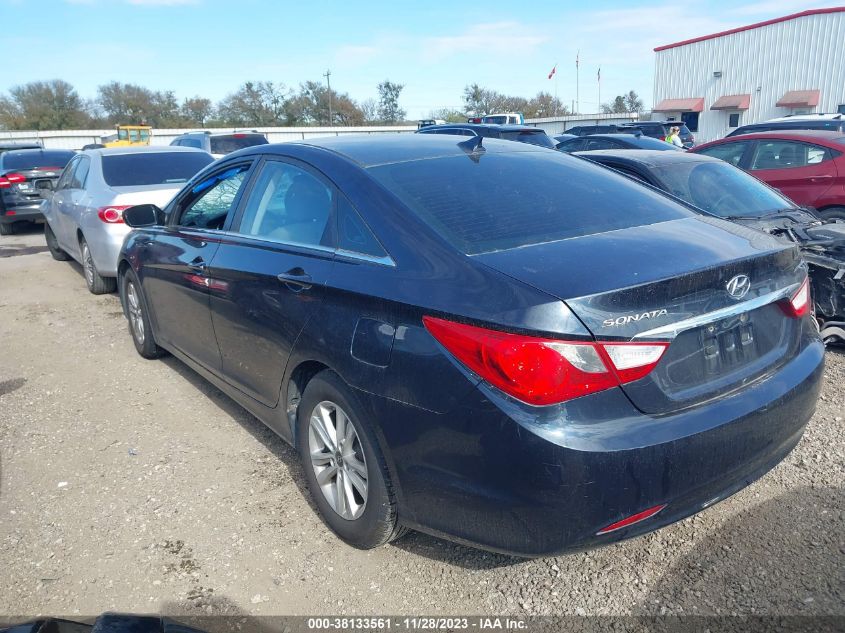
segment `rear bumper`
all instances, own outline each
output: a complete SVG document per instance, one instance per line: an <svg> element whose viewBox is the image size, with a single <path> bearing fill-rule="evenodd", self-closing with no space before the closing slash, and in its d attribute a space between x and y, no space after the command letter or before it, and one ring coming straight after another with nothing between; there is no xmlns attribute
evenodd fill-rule
<svg viewBox="0 0 845 633"><path fill-rule="evenodd" d="M0 211L0 223L7 224L23 221L40 221L44 219L41 209L40 203L32 205L24 205L5 208Z"/></svg>
<svg viewBox="0 0 845 633"><path fill-rule="evenodd" d="M477 390L475 403L442 416L385 399L362 395L381 424L380 430L397 487L400 519L408 526L469 545L520 556L543 556L604 545L647 532L689 516L743 488L781 461L794 448L814 411L823 372L823 345L808 334L803 350L775 374L742 391L688 411L658 418L639 413L618 388L572 401L542 419L523 406L501 402L495 394ZM600 537L596 532L626 517L661 504L669 504L656 517Z"/></svg>
<svg viewBox="0 0 845 633"><path fill-rule="evenodd" d="M123 224L106 225L98 220L92 220L93 227L83 227L83 233L88 244L97 271L101 276L110 277L116 277L119 254L124 240L131 228Z"/></svg>

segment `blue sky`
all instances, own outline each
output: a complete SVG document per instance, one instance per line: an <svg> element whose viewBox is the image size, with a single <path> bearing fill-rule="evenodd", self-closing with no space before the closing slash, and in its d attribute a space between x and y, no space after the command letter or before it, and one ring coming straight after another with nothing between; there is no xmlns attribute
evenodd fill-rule
<svg viewBox="0 0 845 633"><path fill-rule="evenodd" d="M620 2L482 0L470 2L364 2L221 0L0 0L0 46L4 60L0 92L32 80L61 78L73 84L82 97L93 98L98 85L114 80L174 91L180 99L198 94L218 101L246 80L272 80L293 87L306 80L317 80L330 67L333 88L358 100L376 97L376 84L386 78L406 85L400 102L413 119L441 107L460 107L463 87L472 82L509 94L531 96L542 90L557 94L568 105L576 98L575 57L580 50L580 111L596 112L598 100L597 69L601 67L601 101L634 88L650 107L653 90L653 47L811 8L842 4L801 0L725 1L706 0L684 3L665 1ZM557 63L556 82L546 77Z"/></svg>

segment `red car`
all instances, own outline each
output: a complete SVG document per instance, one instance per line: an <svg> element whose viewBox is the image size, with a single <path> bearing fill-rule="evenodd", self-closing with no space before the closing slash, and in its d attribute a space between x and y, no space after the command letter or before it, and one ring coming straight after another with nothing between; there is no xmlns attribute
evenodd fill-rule
<svg viewBox="0 0 845 633"><path fill-rule="evenodd" d="M731 137L700 145L689 151L719 158L747 171L759 179L776 188L801 206L814 207L824 218L845 220L845 133L839 132L812 130L794 130L789 131L754 133Z"/></svg>

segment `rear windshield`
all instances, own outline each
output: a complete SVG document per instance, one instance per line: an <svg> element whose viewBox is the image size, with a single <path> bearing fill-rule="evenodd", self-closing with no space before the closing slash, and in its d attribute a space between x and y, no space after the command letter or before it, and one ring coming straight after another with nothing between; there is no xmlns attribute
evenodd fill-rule
<svg viewBox="0 0 845 633"><path fill-rule="evenodd" d="M381 165L370 169L371 174L457 249L467 254L478 254L688 217L693 213L662 195L608 170L562 153L530 150L519 152L447 157L429 160Z"/></svg>
<svg viewBox="0 0 845 633"><path fill-rule="evenodd" d="M556 145L546 133L541 131L537 132L533 131L506 131L499 134L502 139L513 141L517 141L554 149Z"/></svg>
<svg viewBox="0 0 845 633"><path fill-rule="evenodd" d="M724 217L759 217L772 212L795 207L790 201L769 187L740 169L722 161L703 162L685 161L680 163L657 165L652 168L652 172L663 184L666 190L689 203L712 214Z"/></svg>
<svg viewBox="0 0 845 633"><path fill-rule="evenodd" d="M12 151L4 152L0 158L0 165L4 169L18 169L22 170L39 167L54 167L63 168L75 154L73 151L52 151L25 150L21 151Z"/></svg>
<svg viewBox="0 0 845 633"><path fill-rule="evenodd" d="M102 166L104 181L111 186L135 186L165 184L185 182L203 168L215 160L208 153L184 151L182 152L158 152L109 155L103 157Z"/></svg>
<svg viewBox="0 0 845 633"><path fill-rule="evenodd" d="M248 147L268 143L267 139L261 134L235 134L224 136L214 136L210 138L210 152L213 154L226 154Z"/></svg>

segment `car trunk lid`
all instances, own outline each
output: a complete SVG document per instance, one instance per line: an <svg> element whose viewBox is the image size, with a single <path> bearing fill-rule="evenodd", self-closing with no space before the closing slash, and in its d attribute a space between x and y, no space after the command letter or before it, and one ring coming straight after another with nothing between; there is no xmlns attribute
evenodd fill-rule
<svg viewBox="0 0 845 633"><path fill-rule="evenodd" d="M796 249L762 233L713 218L694 217L474 256L485 264L563 300L599 341L672 341L658 365L649 375L622 388L638 409L651 414L667 413L698 404L743 386L774 370L798 352L800 320L788 317L777 303L796 292L806 273ZM727 286L733 281L737 297L731 295Z"/></svg>

